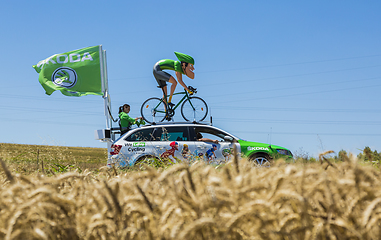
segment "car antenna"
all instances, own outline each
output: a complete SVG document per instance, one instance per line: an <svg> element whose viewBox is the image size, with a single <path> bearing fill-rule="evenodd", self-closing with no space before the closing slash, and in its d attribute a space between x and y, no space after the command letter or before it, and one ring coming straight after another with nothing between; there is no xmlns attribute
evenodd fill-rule
<svg viewBox="0 0 381 240"><path fill-rule="evenodd" d="M269 146L271 149L271 143L272 131L272 127L270 127L269 141Z"/></svg>
<svg viewBox="0 0 381 240"><path fill-rule="evenodd" d="M212 116L211 112L212 112L210 108L210 123L211 127L213 124L212 120Z"/></svg>

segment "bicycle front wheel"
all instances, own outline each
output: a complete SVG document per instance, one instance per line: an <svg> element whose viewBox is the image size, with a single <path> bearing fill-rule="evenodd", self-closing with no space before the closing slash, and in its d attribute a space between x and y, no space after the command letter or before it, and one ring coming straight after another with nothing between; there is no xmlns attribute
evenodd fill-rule
<svg viewBox="0 0 381 240"><path fill-rule="evenodd" d="M154 97L148 99L142 104L141 109L141 114L144 120L149 123L156 122L161 122L165 119L166 115L166 111L167 107L165 102L164 102L159 98Z"/></svg>
<svg viewBox="0 0 381 240"><path fill-rule="evenodd" d="M181 113L183 117L186 121L194 121L198 122L204 120L206 117L208 113L208 107L206 103L202 98L196 97L190 97L190 98L184 101L181 107Z"/></svg>

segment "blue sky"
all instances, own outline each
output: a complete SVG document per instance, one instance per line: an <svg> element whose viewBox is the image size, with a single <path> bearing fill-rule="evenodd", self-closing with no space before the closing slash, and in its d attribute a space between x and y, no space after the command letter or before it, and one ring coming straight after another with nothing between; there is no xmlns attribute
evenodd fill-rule
<svg viewBox="0 0 381 240"><path fill-rule="evenodd" d="M344 150L357 154L366 146L381 152L381 109L380 105L381 75L381 1L198 1L14 1L3 2L0 11L1 76L0 115L0 142L12 143L69 146L103 147L107 145L94 139L94 130L104 128L106 124L103 108L103 100L100 96L68 97L56 92L49 96L45 94L32 65L54 54L102 44L107 53L108 74L113 116L117 116L118 107L125 103L131 104L131 117L139 116L141 103L149 97L162 95L152 75L152 67L159 60L164 58L175 59L174 50L194 56L196 78L192 80L184 77L184 83L198 88L197 95L205 99L211 109L214 125L247 140L269 143L286 147L295 153L315 156L326 150ZM179 112L174 120L182 120Z"/></svg>

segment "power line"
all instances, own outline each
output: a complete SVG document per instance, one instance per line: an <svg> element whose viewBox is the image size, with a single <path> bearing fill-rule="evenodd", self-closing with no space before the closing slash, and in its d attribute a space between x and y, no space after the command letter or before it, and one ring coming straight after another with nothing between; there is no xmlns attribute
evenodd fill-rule
<svg viewBox="0 0 381 240"><path fill-rule="evenodd" d="M278 79L296 77L300 77L305 76L322 74L340 72L354 70L364 69L369 68L380 67L381 65L372 65L374 66L369 66L354 68L341 69L337 70L324 71L311 73L299 74L283 76L275 77L263 78L259 79L241 80L235 80L234 83L243 83L247 82L264 81ZM230 84L232 83L230 80L229 82L224 82L218 84L220 85ZM213 86L216 84L204 84L206 85L201 85L204 86Z"/></svg>
<svg viewBox="0 0 381 240"><path fill-rule="evenodd" d="M355 57L341 58L322 60L308 61L303 62L291 63L278 64L261 66L257 66L245 68L237 68L229 69L215 70L198 72L198 74L203 73L223 72L234 71L247 70L254 69L267 68L276 67L289 66L296 65L309 64L316 63L329 62L346 60L357 59L375 57L380 57L381 55L381 54L374 54L376 55L359 56ZM120 78L108 79L111 80L120 80L133 79L152 78L152 75L148 76L149 75L145 76L141 76L125 78Z"/></svg>
<svg viewBox="0 0 381 240"><path fill-rule="evenodd" d="M244 68L218 70L210 71L206 71L202 73L205 73L215 72L234 71L246 70L255 69L265 68L278 67L288 66L297 65L307 64L316 63L328 62L337 61L348 60L355 59L373 57L377 57L381 56L381 54L375 54L377 55L372 55L356 57L342 58L333 59L327 60L322 60L310 61L294 63L277 64L264 66L259 66Z"/></svg>
<svg viewBox="0 0 381 240"><path fill-rule="evenodd" d="M308 92L291 94L281 95L267 96L265 97L249 98L237 100L231 100L227 101L230 103L235 102L241 102L257 100L266 99L280 98L297 96L308 95L322 93L336 92L349 90L356 89L372 88L381 86L381 84L377 84L375 85L365 86L349 88L345 88L330 90L319 91L313 92Z"/></svg>
<svg viewBox="0 0 381 240"><path fill-rule="evenodd" d="M38 120L28 119L28 125L29 123L44 124L52 124L60 126L62 125L73 126L83 126L87 127L92 126L97 127L101 126L98 124L94 124L86 122L86 123L77 122L73 123L67 122L62 122L43 120ZM17 122L21 122L25 123L25 121L24 119L20 119L2 118L0 116L0 120L4 121ZM23 130L25 126L23 124L22 126Z"/></svg>
<svg viewBox="0 0 381 240"><path fill-rule="evenodd" d="M380 134L374 133L369 134L365 133L322 133L314 132L316 133L310 132L304 132L306 133L298 132L272 132L272 134L279 135L315 135L333 136L371 136L376 137L381 136L381 132ZM269 132L257 131L236 131L236 133L245 133L264 134L269 134Z"/></svg>
<svg viewBox="0 0 381 240"><path fill-rule="evenodd" d="M212 119L214 120L218 120L222 122L242 122L263 123L276 123L297 124L321 124L338 125L336 124L343 125L381 125L381 121L348 121L320 120L302 120L296 119L292 120L270 119L245 119L239 118L241 119L231 118L222 118L216 117Z"/></svg>
<svg viewBox="0 0 381 240"><path fill-rule="evenodd" d="M54 109L38 108L33 108L27 107L29 108L21 107L0 106L0 109L11 110L17 111L18 112L22 111L23 112L38 112L53 113L57 114L58 113L68 115L68 114L73 115L71 114L80 115L90 115L99 116L99 113L103 111L102 110L98 110L98 112L83 111L67 110L63 109L63 110Z"/></svg>
<svg viewBox="0 0 381 240"><path fill-rule="evenodd" d="M234 106L229 109L229 111L264 111L285 112L326 112L333 113L331 112L338 113L381 113L381 109L338 109L316 108L293 108L281 107L277 108L265 107L248 107ZM213 109L226 109L226 105L222 106L214 106Z"/></svg>
<svg viewBox="0 0 381 240"><path fill-rule="evenodd" d="M79 99L82 104L83 103L98 103L98 101L103 100L101 96L100 95L98 100L94 99L94 100L87 99L83 99L83 97L80 99L76 98L76 97L69 98L65 96L65 98L57 98L45 96L46 97L38 96L19 95L9 94L2 94L1 93L0 98L4 98L8 99L9 98L18 99L33 100L37 100L55 102L77 102Z"/></svg>
<svg viewBox="0 0 381 240"><path fill-rule="evenodd" d="M336 82L324 83L308 85L300 86L294 86L282 88L273 88L269 89L261 90L246 92L232 93L228 94L224 94L224 96L230 96L240 94L251 94L257 92L259 93L266 92L282 91L291 89L304 88L320 86L325 86L330 85L347 83L354 82L373 80L380 79L381 77L374 77L372 78L361 79L353 80L349 80ZM212 98L215 97L219 97L222 95L218 94L220 95L209 95L207 96Z"/></svg>

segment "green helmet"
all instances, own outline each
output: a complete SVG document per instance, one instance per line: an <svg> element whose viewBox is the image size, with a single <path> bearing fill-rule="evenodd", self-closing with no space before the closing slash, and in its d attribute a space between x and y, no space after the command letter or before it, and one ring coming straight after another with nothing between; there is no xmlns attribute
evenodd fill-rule
<svg viewBox="0 0 381 240"><path fill-rule="evenodd" d="M194 65L194 59L190 56L182 53L176 52L174 52L180 62L184 62L189 63Z"/></svg>

